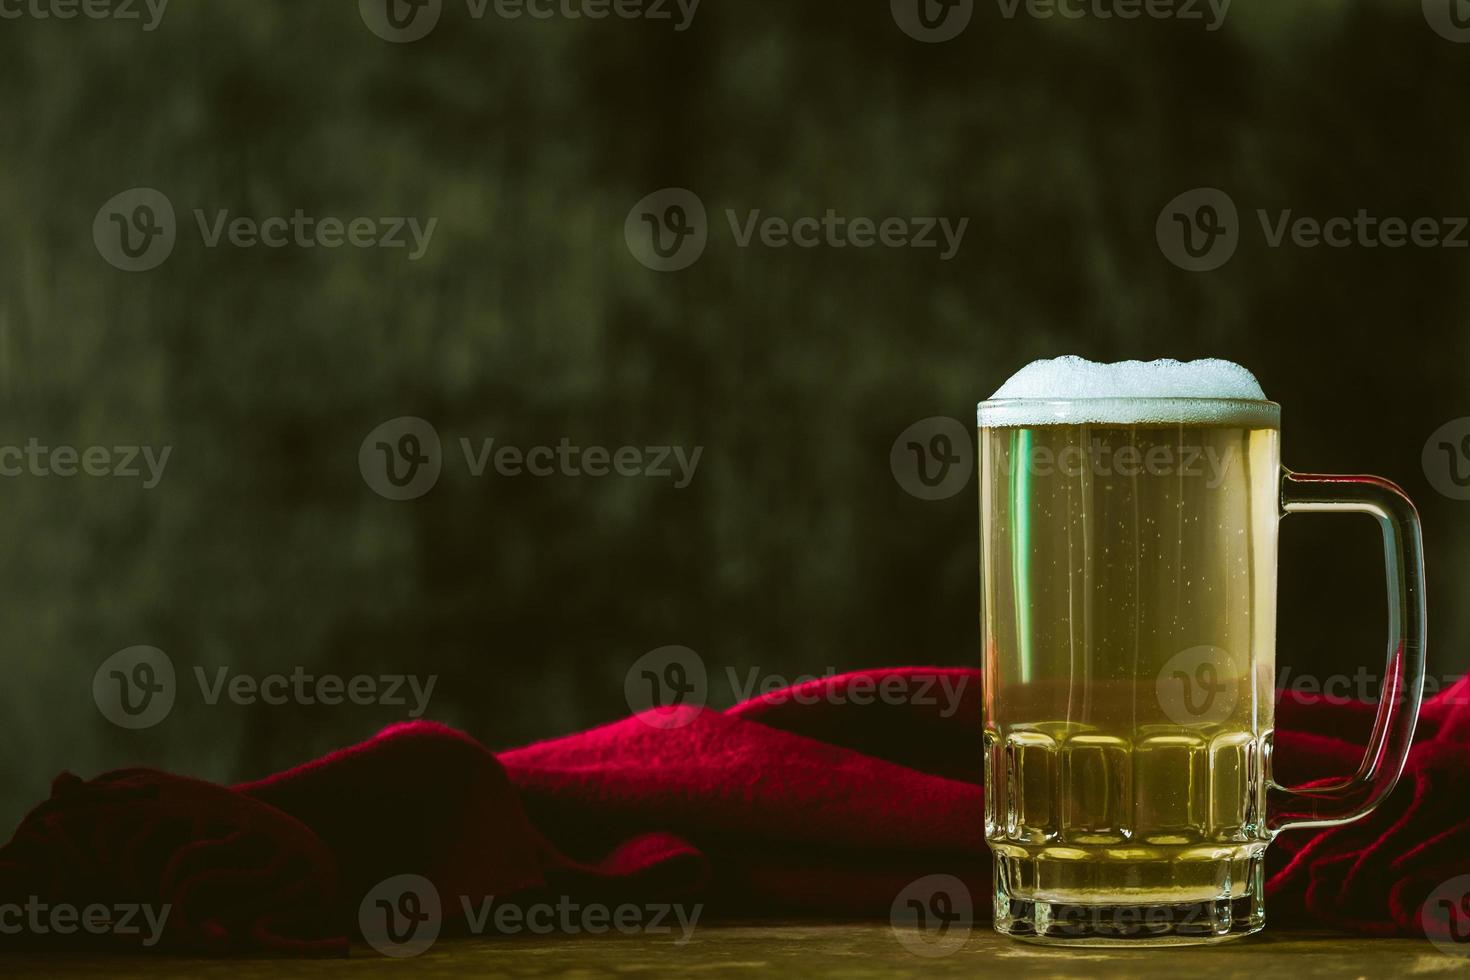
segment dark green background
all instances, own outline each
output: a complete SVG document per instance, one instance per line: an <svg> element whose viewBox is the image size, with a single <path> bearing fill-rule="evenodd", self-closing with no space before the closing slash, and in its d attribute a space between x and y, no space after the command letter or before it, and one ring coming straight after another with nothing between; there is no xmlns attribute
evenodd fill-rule
<svg viewBox="0 0 1470 980"><path fill-rule="evenodd" d="M501 748L623 717L626 667L650 648L684 643L710 664L714 704L730 703L724 666L783 675L899 663L977 664L976 489L937 503L908 496L889 470L889 445L910 423L934 415L973 419L973 405L1029 359L1071 352L1101 358L1222 355L1249 365L1284 408L1286 459L1296 469L1376 471L1400 481L1422 506L1429 550L1432 667L1440 674L1464 667L1470 506L1436 494L1419 463L1429 433L1470 410L1465 299L1470 251L1266 248L1257 228L1219 272L1190 275L1163 259L1153 229L1164 202L1197 185L1224 188L1242 208L1413 216L1470 215L1465 109L1470 51L1429 30L1416 2L1237 3L1216 34L1196 23L1004 19L984 0L963 36L940 46L910 40L878 0L705 2L684 34L665 23L472 20L451 0L435 33L415 44L390 45L367 31L352 1L174 0L156 32L113 21L0 21L0 443L173 445L161 486L99 478L3 479L4 684L0 691L0 823L45 795L50 776L140 763L222 780L251 778L376 731L402 709L205 706L189 686L166 722L143 733L114 729L92 704L92 673L110 653L140 643L163 648L187 677L193 669L439 674L431 714ZM356 468L359 442L378 423L401 414L430 418L442 434L532 444L704 446L691 487L639 479L472 479L455 464L425 498L396 504L371 493ZM972 219L960 256L945 264L931 251L736 248L719 225L702 260L679 274L647 271L625 247L622 223L636 200L666 185L693 188L710 208L783 214L942 215ZM1300 671L1350 672L1383 657L1382 575L1375 528L1365 519L1294 518L1284 531L1280 659ZM414 264L399 251L204 248L191 222L194 207L238 213L439 217L429 256ZM101 260L90 233L101 203L132 186L158 187L180 212L179 246L160 269L128 275Z"/></svg>

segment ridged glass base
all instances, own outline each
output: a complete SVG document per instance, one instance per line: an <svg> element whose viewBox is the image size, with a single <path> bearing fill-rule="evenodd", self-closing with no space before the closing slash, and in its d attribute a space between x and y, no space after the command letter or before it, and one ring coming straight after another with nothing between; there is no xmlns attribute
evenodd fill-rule
<svg viewBox="0 0 1470 980"><path fill-rule="evenodd" d="M1264 927L1262 855L1218 862L1214 870L1215 885L1203 895L1197 888L1182 890L1177 901L1167 892L1129 896L1128 891L1053 893L1027 885L1046 879L1039 872L1037 859L995 855L994 926L998 932L1026 941L1053 945L1108 946L1193 945L1219 942L1252 934ZM1133 868L1141 879L1166 877L1165 869ZM1197 862L1192 862L1192 877L1202 871Z"/></svg>

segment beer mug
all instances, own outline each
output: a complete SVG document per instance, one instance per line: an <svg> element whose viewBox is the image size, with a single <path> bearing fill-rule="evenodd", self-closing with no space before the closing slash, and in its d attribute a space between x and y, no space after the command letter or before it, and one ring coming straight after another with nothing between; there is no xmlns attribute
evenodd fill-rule
<svg viewBox="0 0 1470 980"><path fill-rule="evenodd" d="M1243 368L1222 361L1107 365L1065 359L1032 365L978 407L982 508L985 830L994 859L994 925L1001 933L1038 942L1080 945L1157 945L1214 942L1263 928L1263 854L1281 829L1343 824L1369 813L1394 787L1406 758L1418 714L1424 670L1425 615L1421 531L1414 506L1394 484L1376 477L1304 475L1280 468L1280 412ZM1289 789L1272 780L1278 525L1284 514L1313 511L1371 513L1382 529L1387 565L1389 654L1370 743L1357 774L1331 785ZM1047 397L1076 389L1087 397Z"/></svg>

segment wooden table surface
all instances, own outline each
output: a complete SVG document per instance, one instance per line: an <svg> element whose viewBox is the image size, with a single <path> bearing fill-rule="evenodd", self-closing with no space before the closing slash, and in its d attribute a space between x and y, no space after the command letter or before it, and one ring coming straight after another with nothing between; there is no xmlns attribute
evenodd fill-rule
<svg viewBox="0 0 1470 980"><path fill-rule="evenodd" d="M0 955L0 977L116 976L121 977L448 977L720 977L903 978L1042 977L1199 978L1205 980L1276 977L1470 977L1470 943L1465 957L1444 953L1423 939L1368 939L1329 933L1273 931L1211 947L1183 947L1119 952L1106 949L1051 949L1000 938L987 927L976 927L962 947L947 956L924 957L907 950L887 923L700 926L687 944L678 945L668 936L633 935L442 940L416 959L389 959L357 944L347 959L305 960L278 959L208 960L158 956Z"/></svg>

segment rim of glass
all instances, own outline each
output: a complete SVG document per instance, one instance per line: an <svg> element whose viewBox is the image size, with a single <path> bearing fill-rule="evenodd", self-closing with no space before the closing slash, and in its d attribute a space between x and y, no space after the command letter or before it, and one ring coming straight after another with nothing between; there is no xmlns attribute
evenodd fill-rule
<svg viewBox="0 0 1470 980"><path fill-rule="evenodd" d="M1006 398L981 401L977 406L977 422L980 427L1009 427L1078 424L1118 425L1186 425L1243 426L1279 428L1281 408L1278 403L1263 399L1175 396L1131 396L1106 398Z"/></svg>

